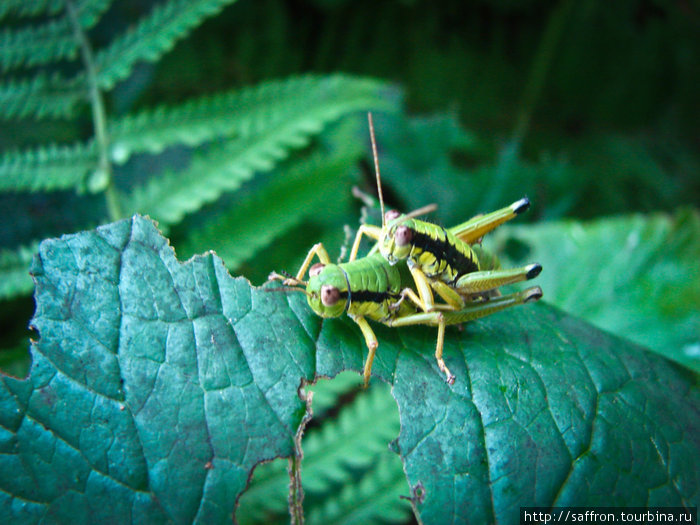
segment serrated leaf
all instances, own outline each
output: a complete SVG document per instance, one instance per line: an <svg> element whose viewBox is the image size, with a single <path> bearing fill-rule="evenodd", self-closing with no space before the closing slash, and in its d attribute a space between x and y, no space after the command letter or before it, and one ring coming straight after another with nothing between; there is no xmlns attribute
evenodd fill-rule
<svg viewBox="0 0 700 525"><path fill-rule="evenodd" d="M343 150L330 154L316 153L309 158L304 158L292 163L284 170L278 170L268 184L246 199L237 202L222 214L217 214L215 220L192 232L183 248L183 254L191 255L207 247L216 250L230 268L236 268L288 229L315 213L328 199L329 195L350 195L351 173L355 163L360 157L361 149L350 144L344 145Z"/></svg>
<svg viewBox="0 0 700 525"><path fill-rule="evenodd" d="M44 64L66 58L75 58L79 44L69 17L65 14L62 18L50 20L43 24L24 27L17 29L6 29L0 32L0 65L6 70L20 66L28 67ZM94 25L109 6L112 0L84 0L75 4L76 18L81 27L86 30Z"/></svg>
<svg viewBox="0 0 700 525"><path fill-rule="evenodd" d="M399 94L393 94L389 84L372 79L337 74L324 76L308 75L269 81L247 88L192 100L180 106L172 107L161 106L111 123L112 156L116 162L122 163L138 152L158 153L171 145L184 144L192 147L223 137L248 137L295 122L297 142L302 146L307 143L303 136L316 133L327 123L351 111L371 109L396 110Z"/></svg>
<svg viewBox="0 0 700 525"><path fill-rule="evenodd" d="M68 118L73 116L76 107L79 103L87 101L87 91L84 74L78 74L70 80L56 73L51 75L39 71L34 77L23 79L8 79L0 82L0 118L4 119L32 117L37 118Z"/></svg>
<svg viewBox="0 0 700 525"><path fill-rule="evenodd" d="M117 82L127 77L137 61L155 62L166 52L170 50L179 39L183 38L206 18L215 15L226 5L236 0L166 0L154 8L150 14L139 22L137 26L124 33L107 48L97 53L95 58L98 84L102 88L108 90Z"/></svg>
<svg viewBox="0 0 700 525"><path fill-rule="evenodd" d="M254 176L256 172L268 172L274 168L294 150L306 145L331 122L361 109L391 107L392 103L383 99L378 90L370 95L362 91L344 97L342 85L351 86L341 77L316 79L307 78L302 81L290 80L290 86L302 90L296 93L299 103L294 105L292 96L280 102L275 111L266 106L258 108L262 113L242 117L240 135L223 142L218 142L200 150L187 168L180 171L170 171L151 178L144 184L134 189L131 195L126 196L123 208L130 213L144 213L164 223L173 224L179 222L184 216L219 198L223 193L235 190ZM304 85L312 87L312 96L308 97L303 91ZM266 92L266 86L261 87L260 93ZM366 81L374 86L381 85L371 81ZM285 80L276 87L287 85Z"/></svg>
<svg viewBox="0 0 700 525"><path fill-rule="evenodd" d="M539 279L549 301L570 313L581 317L600 327L637 342L700 372L700 258L700 216L697 210L681 210L672 216L665 214L624 216L587 222L569 221L502 228L494 233L494 243L513 255L512 264L539 261L545 270Z"/></svg>
<svg viewBox="0 0 700 525"><path fill-rule="evenodd" d="M22 151L14 151L4 152L0 157L0 191L46 191L75 188L82 184L87 174L91 169L95 169L98 163L98 156L95 144L91 142L85 145L80 143L70 146L49 145Z"/></svg>
<svg viewBox="0 0 700 525"><path fill-rule="evenodd" d="M16 16L35 16L44 13L51 15L55 14L64 8L64 0L34 0L30 2L23 0L4 0L0 5L0 19L10 13Z"/></svg>
<svg viewBox="0 0 700 525"><path fill-rule="evenodd" d="M292 453L291 441L303 412L296 390L302 378L361 369L366 350L360 330L348 318L322 321L311 313L302 294L267 293L227 274L220 260L210 254L181 264L150 221L137 217L91 231L42 243L35 263L38 343L34 345L31 375L25 381L0 377L1 456L0 461L0 513L10 519L35 522L48 516L55 521L130 521L134 514L144 521L230 522L234 504L255 461ZM520 505L697 506L700 496L700 396L695 375L642 348L598 330L545 304L515 308L447 333L444 358L458 381L447 386L433 358L436 330L423 327L402 330L375 327L380 342L373 373L391 384L399 408L402 429L397 443L411 487L422 486L423 499L415 502L424 523L465 522L518 523Z"/></svg>

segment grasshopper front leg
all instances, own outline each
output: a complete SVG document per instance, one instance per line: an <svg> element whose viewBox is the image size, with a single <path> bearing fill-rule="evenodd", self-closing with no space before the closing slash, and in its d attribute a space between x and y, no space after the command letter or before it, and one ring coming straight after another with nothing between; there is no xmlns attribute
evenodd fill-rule
<svg viewBox="0 0 700 525"><path fill-rule="evenodd" d="M364 388L367 388L370 379L372 366L377 347L378 347L378 341L371 327L365 318L361 316L349 315L360 328L365 339L368 350L368 354L365 363L363 372Z"/></svg>
<svg viewBox="0 0 700 525"><path fill-rule="evenodd" d="M358 252L362 237L364 235L378 242L381 234L382 228L367 224L362 224L359 228L353 243L349 258L349 261L354 261L357 257ZM374 252L378 249L376 245L372 249L370 253Z"/></svg>
<svg viewBox="0 0 700 525"><path fill-rule="evenodd" d="M319 261L324 265L330 264L330 258L322 243L316 243L309 251L295 277L290 277L287 275L281 275L276 272L271 272L268 278L270 280L282 280L284 285L291 286L300 285L307 285L303 278L313 259L314 255L318 256Z"/></svg>

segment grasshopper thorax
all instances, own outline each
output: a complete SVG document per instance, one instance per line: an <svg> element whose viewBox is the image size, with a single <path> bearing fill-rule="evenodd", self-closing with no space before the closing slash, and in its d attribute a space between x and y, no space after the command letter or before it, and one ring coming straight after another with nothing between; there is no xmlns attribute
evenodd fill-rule
<svg viewBox="0 0 700 525"><path fill-rule="evenodd" d="M317 315L325 318L334 317L338 317L346 311L348 299L348 286L347 279L343 270L337 264L329 264L325 265L318 263L313 266L309 273L310 277L306 289L307 301L310 306Z"/></svg>

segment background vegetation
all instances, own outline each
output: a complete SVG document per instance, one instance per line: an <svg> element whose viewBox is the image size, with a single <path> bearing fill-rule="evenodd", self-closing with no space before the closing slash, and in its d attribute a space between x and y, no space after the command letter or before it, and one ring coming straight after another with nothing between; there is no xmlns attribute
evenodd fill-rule
<svg viewBox="0 0 700 525"><path fill-rule="evenodd" d="M434 219L448 225L529 195L534 208L515 225L486 240L509 261L539 260L543 263L542 286L548 301L695 369L700 369L700 221L695 203L700 202L698 8L690 2L639 0L600 1L484 0L469 2L302 0L129 2L45 0L31 3L7 1L0 8L0 119L0 207L4 212L0 235L1 362L5 370L21 377L28 370L28 324L34 310L28 267L39 240L94 227L139 212L157 219L181 258L214 249L234 272L260 285L272 269L295 270L311 244L320 240L336 255L345 241L344 225L357 226L361 203L351 195L353 185L373 195L365 111L375 110L385 194L392 205L407 210L433 201L440 205ZM306 439L307 513L310 521L382 519L399 522L410 519L408 503L397 498L408 491L399 460L385 446L399 430L394 401L382 385L359 395L356 375L318 385L316 416ZM256 469L253 486L241 500L240 520L286 519L286 471L274 462Z"/></svg>

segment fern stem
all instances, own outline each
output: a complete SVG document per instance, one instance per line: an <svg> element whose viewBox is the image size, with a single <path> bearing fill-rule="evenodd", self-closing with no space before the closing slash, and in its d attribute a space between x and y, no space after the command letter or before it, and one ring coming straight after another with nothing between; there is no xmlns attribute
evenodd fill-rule
<svg viewBox="0 0 700 525"><path fill-rule="evenodd" d="M65 0L66 10L72 26L74 35L80 45L82 59L86 69L90 103L92 112L95 135L98 149L98 164L96 172L90 176L94 179L106 180L104 187L105 195L109 217L111 221L116 221L122 217L120 202L114 182L113 171L109 157L110 143L108 134L106 113L101 92L98 86L94 56L88 39L79 22L75 6L72 0Z"/></svg>
<svg viewBox="0 0 700 525"><path fill-rule="evenodd" d="M570 11L573 4L572 0L562 0L551 14L547 23L546 29L538 48L524 93L520 111L518 115L511 139L512 144L517 148L520 144L528 130L531 118L540 95L557 46Z"/></svg>

